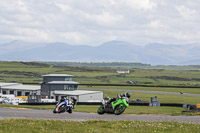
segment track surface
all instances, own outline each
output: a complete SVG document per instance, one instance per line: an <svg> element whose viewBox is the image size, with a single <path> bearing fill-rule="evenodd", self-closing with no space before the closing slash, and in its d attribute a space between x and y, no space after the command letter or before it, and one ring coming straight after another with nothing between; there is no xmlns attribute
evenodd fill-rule
<svg viewBox="0 0 200 133"><path fill-rule="evenodd" d="M71 114L67 113L57 114L53 114L51 110L47 110L29 109L24 109L10 108L6 108L0 107L0 120L5 119L15 118L19 118L38 119L45 119L64 120L82 121L89 120L106 120L110 121L123 120L129 120L148 121L170 121L185 122L189 122L200 123L200 116L178 116L158 115L120 115L118 116L110 114L100 115L93 113L74 112Z"/></svg>
<svg viewBox="0 0 200 133"><path fill-rule="evenodd" d="M108 89L94 88L80 88L78 89L85 90L104 90L117 91L121 91L125 92L123 91L132 92L139 92L146 93L161 94L165 94L174 95L178 95L193 96L200 96L200 94L193 94L187 93L181 94L177 92L169 92L155 91L151 91L137 90L133 90L119 89Z"/></svg>

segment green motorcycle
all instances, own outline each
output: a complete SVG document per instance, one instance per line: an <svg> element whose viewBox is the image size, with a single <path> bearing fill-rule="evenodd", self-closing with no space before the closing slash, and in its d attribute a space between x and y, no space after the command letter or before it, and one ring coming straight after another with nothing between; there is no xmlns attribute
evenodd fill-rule
<svg viewBox="0 0 200 133"><path fill-rule="evenodd" d="M129 105L128 100L129 102L130 94L130 93L127 94L126 92L125 95L118 95L116 99L112 100L111 98L107 99L103 99L102 104L98 109L98 114L103 115L101 114L107 113L111 113L117 115L118 115L122 114Z"/></svg>

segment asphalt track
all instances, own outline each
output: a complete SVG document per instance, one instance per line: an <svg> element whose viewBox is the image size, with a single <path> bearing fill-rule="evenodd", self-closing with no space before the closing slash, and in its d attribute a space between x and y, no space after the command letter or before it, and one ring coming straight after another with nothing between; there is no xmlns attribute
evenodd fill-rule
<svg viewBox="0 0 200 133"><path fill-rule="evenodd" d="M8 108L0 107L0 120L7 119L18 118L23 119L27 118L28 119L34 119L53 120L60 120L77 121L96 120L106 120L110 121L123 120L128 120L147 121L169 121L184 122L188 123L189 122L196 123L200 123L200 116L179 116L159 115L129 115L123 114L118 116L111 114L97 115L99 114L93 113L74 112L71 114L67 113L55 114L50 110L46 110L30 109L10 108Z"/></svg>
<svg viewBox="0 0 200 133"><path fill-rule="evenodd" d="M133 90L119 89L108 89L94 88L80 88L78 89L85 90L100 90L105 91L103 90L117 91L121 91L125 92L123 91L132 92L139 92L146 93L161 94L175 95L179 95L192 96L200 96L200 94L196 94L186 93L181 94L177 92L169 92L155 91L151 91L137 90Z"/></svg>

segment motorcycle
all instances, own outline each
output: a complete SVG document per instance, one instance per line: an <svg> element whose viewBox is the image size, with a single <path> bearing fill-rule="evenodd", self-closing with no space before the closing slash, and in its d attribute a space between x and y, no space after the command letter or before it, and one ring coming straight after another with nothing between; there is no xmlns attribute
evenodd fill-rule
<svg viewBox="0 0 200 133"><path fill-rule="evenodd" d="M55 110L54 108L53 113L64 113L65 112L72 113L72 109L74 109L76 104L77 99L74 97L72 99L64 98L66 99L61 99L56 105Z"/></svg>
<svg viewBox="0 0 200 133"><path fill-rule="evenodd" d="M115 113L113 114L118 115L122 114L129 105L128 100L129 102L129 98L127 97L122 96L118 95L116 99L117 100L115 100L111 102L110 103L111 98L103 99L102 104L98 109L98 114L103 115L101 114L108 113L113 113L111 114Z"/></svg>

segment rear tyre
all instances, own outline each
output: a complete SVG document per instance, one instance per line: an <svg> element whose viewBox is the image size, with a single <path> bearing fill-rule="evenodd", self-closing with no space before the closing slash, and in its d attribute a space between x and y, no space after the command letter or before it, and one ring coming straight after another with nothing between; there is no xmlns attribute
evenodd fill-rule
<svg viewBox="0 0 200 133"><path fill-rule="evenodd" d="M72 109L70 108L67 112L71 114L72 113Z"/></svg>
<svg viewBox="0 0 200 133"><path fill-rule="evenodd" d="M119 105L117 106L116 107L114 111L115 116L116 115L120 115L121 114L125 111L126 107L124 106Z"/></svg>
<svg viewBox="0 0 200 133"><path fill-rule="evenodd" d="M99 115L100 114L101 115L105 113L104 107L101 105L98 109L97 111Z"/></svg>

